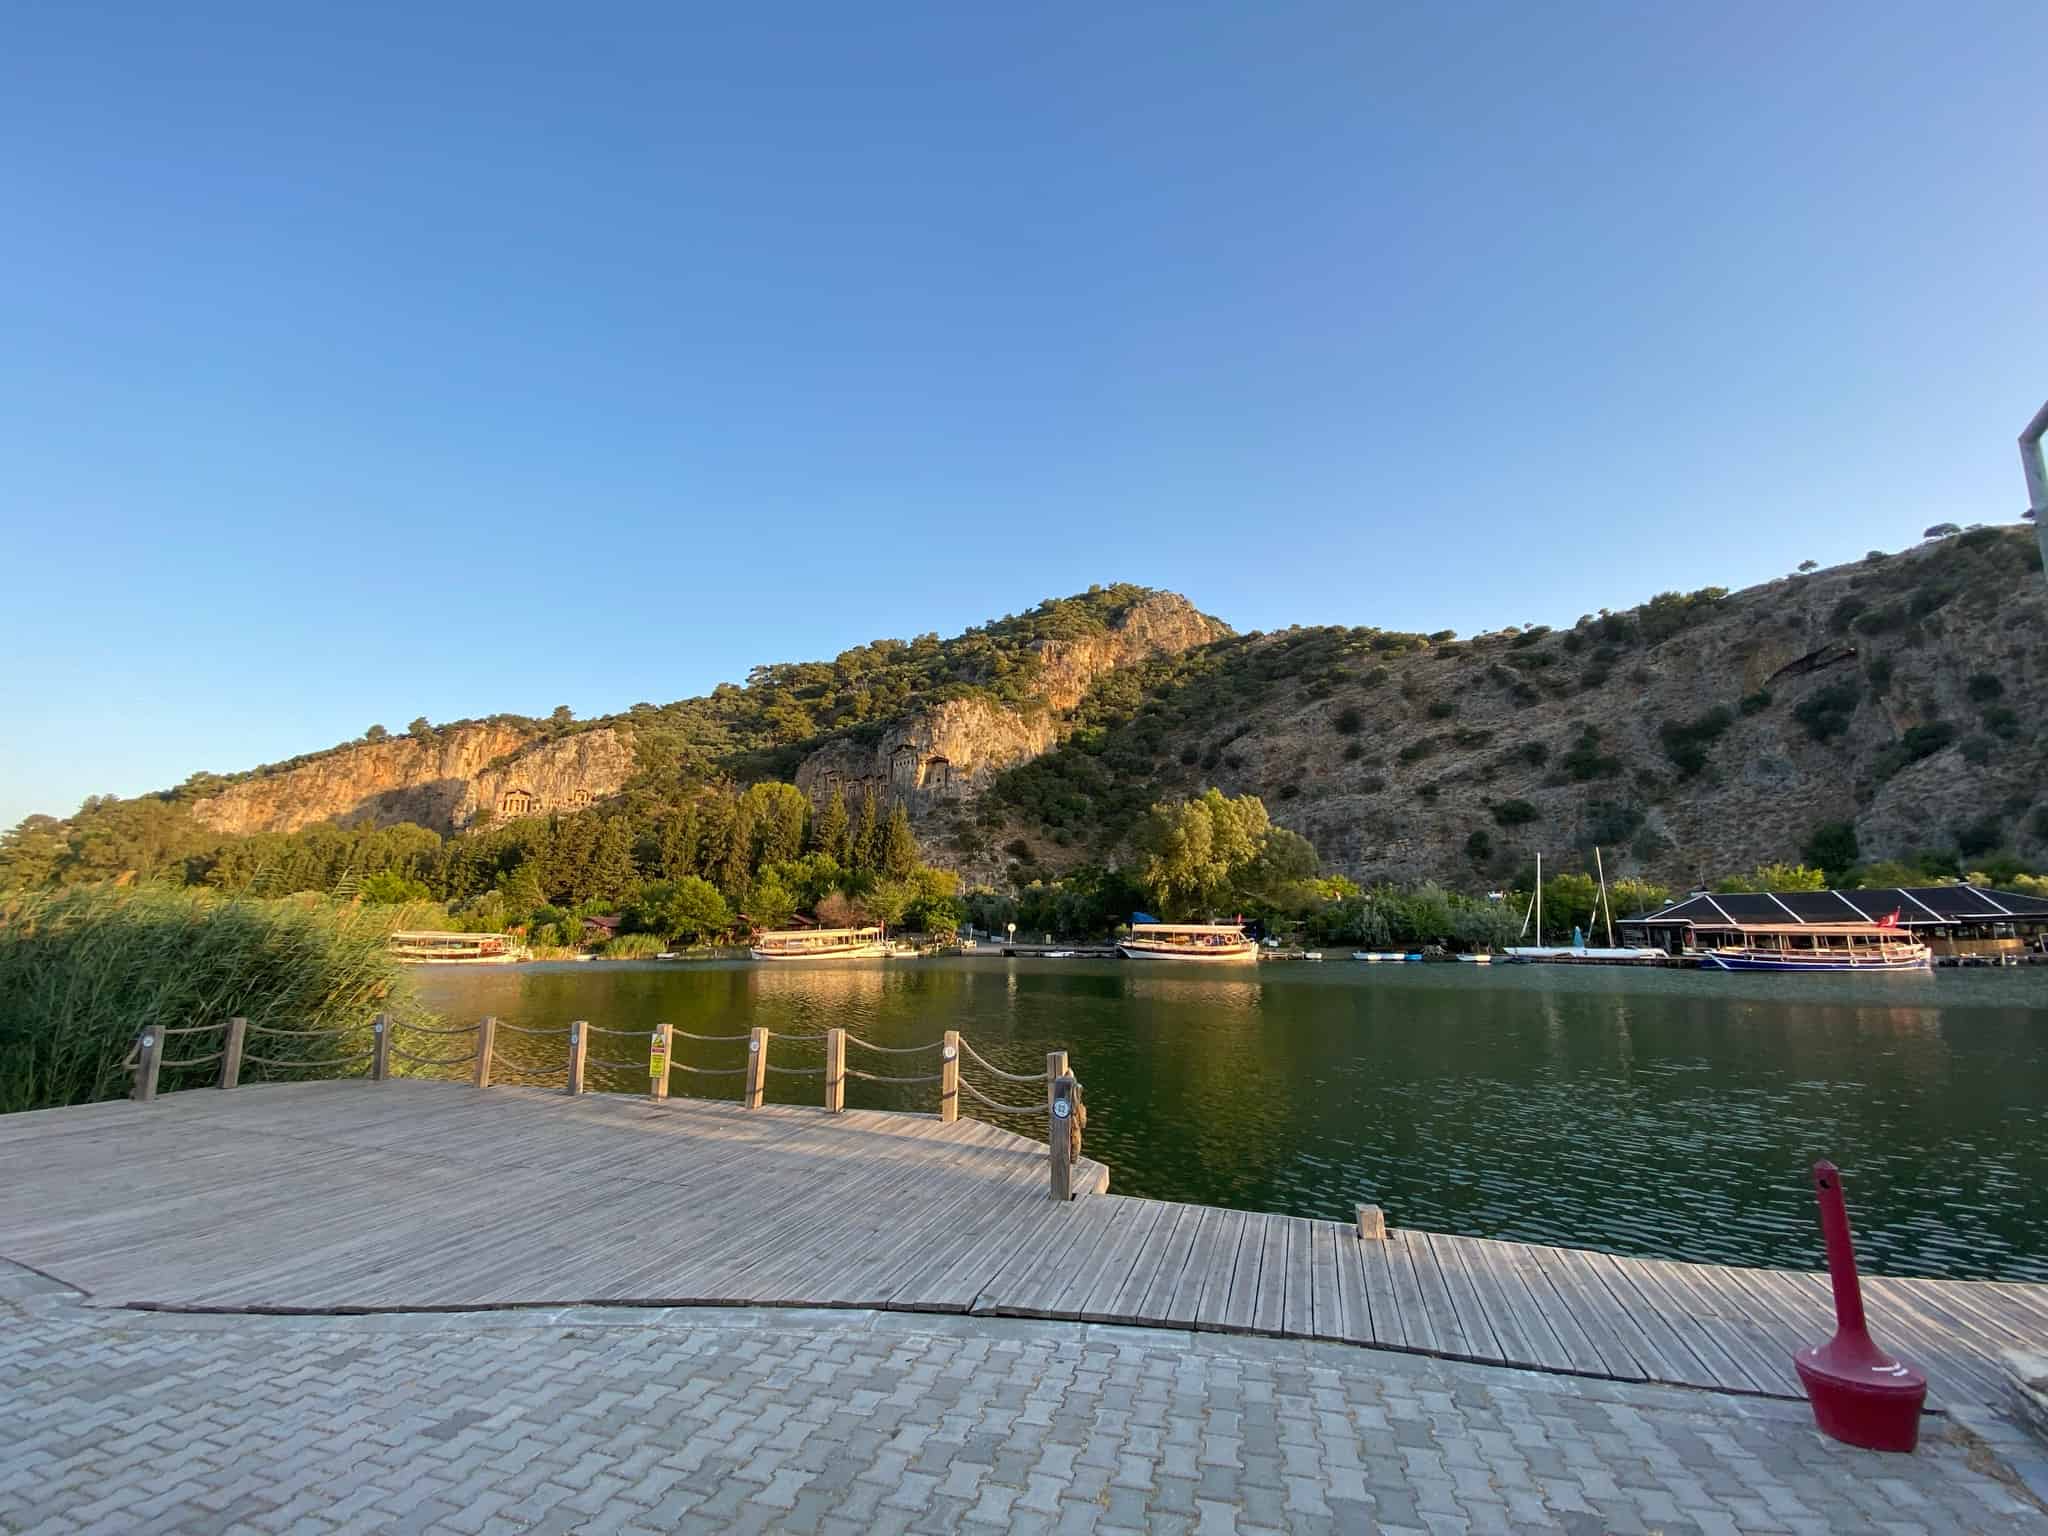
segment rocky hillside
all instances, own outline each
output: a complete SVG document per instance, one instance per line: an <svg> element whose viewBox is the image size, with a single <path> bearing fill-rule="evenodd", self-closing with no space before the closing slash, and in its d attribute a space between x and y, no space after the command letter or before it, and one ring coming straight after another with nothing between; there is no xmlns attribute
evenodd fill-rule
<svg viewBox="0 0 2048 1536"><path fill-rule="evenodd" d="M1567 630L1509 630L1464 640L1331 627L1235 637L1100 683L1079 709L1082 726L1060 749L1004 776L975 825L956 834L983 861L1053 871L1117 847L1146 803L1209 785L1262 796L1277 821L1310 837L1331 867L1361 879L1433 877L1465 885L1505 877L1541 848L1557 864L1599 843L1614 867L1676 883L1797 855L1819 823L1853 822L1866 859L1938 850L2048 858L2043 767L2048 760L2048 596L2031 530L1985 528L1895 555L1787 578L1737 593L1669 594L1628 613L1589 615Z"/></svg>
<svg viewBox="0 0 2048 1536"><path fill-rule="evenodd" d="M203 775L159 796L91 803L69 822L35 817L0 842L0 884L213 865L222 836L415 823L447 835L550 813L624 811L647 828L717 786L790 779L820 806L834 794L906 806L925 855L979 880L1025 880L1119 857L1149 803L1209 787L1261 796L1276 822L1310 837L1330 868L1363 880L1430 877L1467 887L1506 879L1541 849L1557 867L1600 845L1611 869L1676 884L1798 855L1822 823L1853 824L1865 860L1936 852L2048 861L2048 809L2040 782L2048 743L2048 591L2029 529L1983 529L1731 594L1710 587L1552 629L1506 630L1466 639L1334 626L1239 636L1177 595L1121 585L1049 602L955 636L876 641L826 661L765 666L707 696L588 722L500 717L348 745L227 780Z"/></svg>
<svg viewBox="0 0 2048 1536"><path fill-rule="evenodd" d="M349 745L279 772L250 777L191 803L192 816L202 825L223 833L290 832L318 823L379 826L411 822L446 834L485 818L579 810L619 792L635 769L633 754L624 731L606 727L551 739L512 725L485 723L425 734Z"/></svg>
<svg viewBox="0 0 2048 1536"><path fill-rule="evenodd" d="M745 781L788 771L822 801L836 787L852 799L871 789L919 814L972 799L1005 769L1040 755L1061 740L1071 710L1103 675L1225 638L1231 631L1177 595L1124 586L1055 601L951 640L879 641L828 662L758 668L746 687L562 729L509 717L348 744L226 781L198 779L181 796L199 826L226 835L292 832L318 824L379 827L411 822L444 834L528 815L578 811L618 795L635 781L725 777Z"/></svg>

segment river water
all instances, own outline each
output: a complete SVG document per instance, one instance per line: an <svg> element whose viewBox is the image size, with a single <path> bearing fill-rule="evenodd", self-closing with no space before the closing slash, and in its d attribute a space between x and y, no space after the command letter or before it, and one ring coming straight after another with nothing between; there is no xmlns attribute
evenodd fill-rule
<svg viewBox="0 0 2048 1536"><path fill-rule="evenodd" d="M1047 1049L1066 1048L1087 1093L1087 1153L1109 1165L1117 1192L1345 1220L1362 1200L1381 1204L1395 1225L1701 1261L1803 1267L1821 1264L1808 1169L1823 1154L1841 1164L1865 1267L1888 1274L2048 1280L2048 968L1881 976L1759 976L1613 968L1267 962L1245 967L965 958L797 965L667 962L422 969L420 993L453 1021L492 1013L508 1024L547 1028L575 1019L641 1033L659 1021L702 1035L737 1035L756 1025L790 1036L840 1026L881 1046L928 1042L955 1028L999 1066L1041 1071ZM938 1090L854 1080L849 1106L931 1110ZM505 1033L500 1050L560 1077L561 1039ZM886 1076L937 1071L936 1059L851 1051L848 1066ZM678 1040L677 1062L714 1069L737 1066L745 1047ZM818 1076L770 1075L770 1100L817 1103ZM676 1073L672 1092L736 1097L739 1078ZM646 1040L593 1035L591 1056L644 1064ZM645 1066L590 1071L592 1088L644 1090ZM772 1064L815 1068L821 1047L787 1040L771 1047ZM970 1080L1013 1104L1033 1094L970 1070ZM1044 1124L986 1117L1034 1135Z"/></svg>

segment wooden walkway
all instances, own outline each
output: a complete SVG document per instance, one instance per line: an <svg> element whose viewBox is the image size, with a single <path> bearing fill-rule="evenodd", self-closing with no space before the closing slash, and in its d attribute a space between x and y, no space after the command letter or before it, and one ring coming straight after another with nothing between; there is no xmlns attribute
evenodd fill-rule
<svg viewBox="0 0 2048 1536"><path fill-rule="evenodd" d="M351 1311L594 1303L793 1305L969 1312L1334 1340L1541 1370L1800 1397L1789 1354L1831 1330L1823 1275L1666 1262L1394 1229L1387 1241L1360 1240L1353 1225L1106 1195L1101 1166L1082 1163L1078 1182L1096 1192L1066 1205L1048 1200L1045 1146L972 1120L669 1100L406 1081L348 1081L209 1090L0 1118L0 1255L75 1285L100 1304L231 1310ZM2048 1336L2048 1285L1866 1279L1871 1320L1881 1339L1928 1371L1934 1404L1998 1402L1997 1350Z"/></svg>

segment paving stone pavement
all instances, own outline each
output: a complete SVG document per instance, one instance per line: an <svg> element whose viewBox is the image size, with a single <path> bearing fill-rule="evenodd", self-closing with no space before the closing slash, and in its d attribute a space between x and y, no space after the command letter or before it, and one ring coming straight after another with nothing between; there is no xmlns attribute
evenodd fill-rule
<svg viewBox="0 0 2048 1536"><path fill-rule="evenodd" d="M2048 1513L2010 1469L2031 1442L2000 1444L1935 1418L1913 1458L1854 1452L1817 1437L1801 1405L1548 1376L1340 1346L1055 1323L855 1312L602 1309L355 1317L203 1317L93 1309L56 1284L0 1263L0 1530L10 1536L153 1532L388 1533L963 1532L1616 1532L2048 1532Z"/></svg>

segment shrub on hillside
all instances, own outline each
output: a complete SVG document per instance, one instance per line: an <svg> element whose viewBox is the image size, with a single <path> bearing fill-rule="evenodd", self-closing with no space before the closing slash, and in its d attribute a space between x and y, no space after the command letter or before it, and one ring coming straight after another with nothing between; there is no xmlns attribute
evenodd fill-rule
<svg viewBox="0 0 2048 1536"><path fill-rule="evenodd" d="M1365 722L1362 711L1355 706L1348 706L1337 714L1333 721L1334 728L1342 734L1355 735L1362 729Z"/></svg>
<svg viewBox="0 0 2048 1536"><path fill-rule="evenodd" d="M1801 701L1792 710L1793 718L1802 725L1811 739L1817 742L1826 742L1845 733L1861 697L1861 688L1853 682L1840 682L1822 688Z"/></svg>
<svg viewBox="0 0 2048 1536"><path fill-rule="evenodd" d="M1534 805L1523 799L1511 799L1494 804L1490 809L1495 822L1505 827L1512 827L1524 825L1536 819L1540 813Z"/></svg>

